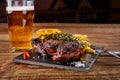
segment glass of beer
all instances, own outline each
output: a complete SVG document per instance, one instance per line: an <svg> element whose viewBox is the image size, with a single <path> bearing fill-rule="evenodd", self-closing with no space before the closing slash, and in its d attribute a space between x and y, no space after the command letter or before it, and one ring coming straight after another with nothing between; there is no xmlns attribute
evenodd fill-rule
<svg viewBox="0 0 120 80"><path fill-rule="evenodd" d="M32 32L33 34L32 30L33 31L34 14L34 0L7 0L7 5L6 9L7 13L8 25L8 29L10 41L10 46L12 50L19 50L28 49L32 47L31 44L32 34L33 36Z"/></svg>

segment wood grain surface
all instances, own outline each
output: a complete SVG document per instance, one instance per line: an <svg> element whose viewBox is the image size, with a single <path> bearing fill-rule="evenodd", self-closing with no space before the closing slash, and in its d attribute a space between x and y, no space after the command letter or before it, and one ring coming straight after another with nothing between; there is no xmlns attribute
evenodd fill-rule
<svg viewBox="0 0 120 80"><path fill-rule="evenodd" d="M13 53L9 52L9 43L8 30L7 23L0 23L0 80L120 80L120 59L118 59L111 55L107 54L101 54L91 69L88 73L76 71L66 70L62 69L52 68L41 66L37 66L24 64L14 63L12 61L13 58L22 53L16 52L18 53ZM115 50L120 51L120 24L83 24L57 23L35 23L34 26L34 32L37 30L43 28L57 28L62 30L63 32L68 33L76 33L88 35L91 44L96 45L105 46L105 49ZM36 37L38 36L34 33L34 37Z"/></svg>

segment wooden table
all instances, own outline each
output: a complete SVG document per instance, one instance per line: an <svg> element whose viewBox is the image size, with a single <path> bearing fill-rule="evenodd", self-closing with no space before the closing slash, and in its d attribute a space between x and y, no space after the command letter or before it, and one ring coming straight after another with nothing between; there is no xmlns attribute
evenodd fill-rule
<svg viewBox="0 0 120 80"><path fill-rule="evenodd" d="M42 66L38 66L23 64L13 63L12 60L13 58L22 53L10 53L9 50L9 43L7 23L0 23L0 80L120 80L120 59L118 59L111 55L107 54L101 54L91 69L88 73L75 71L60 69L46 67ZM68 33L76 33L85 34L89 36L89 38L90 42L94 45L98 45L105 46L105 49L117 50L120 51L120 24L76 24L52 23L35 23L34 26L34 32L39 29L47 27L47 28L51 27L61 29L63 32ZM34 33L34 37L38 37L35 35Z"/></svg>

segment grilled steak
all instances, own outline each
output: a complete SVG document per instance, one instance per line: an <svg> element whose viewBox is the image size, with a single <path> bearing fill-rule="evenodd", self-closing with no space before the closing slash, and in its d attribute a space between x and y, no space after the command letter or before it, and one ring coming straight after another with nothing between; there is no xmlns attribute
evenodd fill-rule
<svg viewBox="0 0 120 80"><path fill-rule="evenodd" d="M72 61L80 60L80 56L84 53L84 49L83 48L78 42L74 41L63 41L58 47L56 52L53 56L53 58L52 56L53 61L57 61L61 62Z"/></svg>
<svg viewBox="0 0 120 80"><path fill-rule="evenodd" d="M67 41L59 40L51 39L42 41L39 39L34 39L32 43L33 50L36 52L39 52L41 56L51 56L52 60L56 62L58 61L60 62L64 62L73 61L80 60L81 55L84 53L84 47L76 41Z"/></svg>
<svg viewBox="0 0 120 80"><path fill-rule="evenodd" d="M55 54L57 51L58 46L63 42L61 40L57 40L51 39L50 40L46 40L43 42L43 46L47 53L52 56L55 55Z"/></svg>

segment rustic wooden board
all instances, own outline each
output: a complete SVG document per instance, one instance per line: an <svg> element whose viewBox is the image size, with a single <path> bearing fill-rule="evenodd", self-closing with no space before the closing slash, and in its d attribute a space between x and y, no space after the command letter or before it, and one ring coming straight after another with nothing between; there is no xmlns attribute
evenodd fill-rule
<svg viewBox="0 0 120 80"><path fill-rule="evenodd" d="M99 55L99 53L97 52L94 54L88 54L85 60L83 60L83 64L85 64L85 67L76 67L70 64L71 63L62 64L58 62L53 62L51 58L46 58L39 56L35 53L32 54L30 58L27 58L25 61L23 58L23 54L20 55L14 58L13 61L14 62L28 64L36 65L41 66L39 65L43 66L57 68L64 69L73 70L77 71L88 72L96 60ZM103 47L99 47L95 48L98 50L103 50Z"/></svg>

